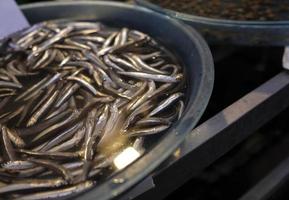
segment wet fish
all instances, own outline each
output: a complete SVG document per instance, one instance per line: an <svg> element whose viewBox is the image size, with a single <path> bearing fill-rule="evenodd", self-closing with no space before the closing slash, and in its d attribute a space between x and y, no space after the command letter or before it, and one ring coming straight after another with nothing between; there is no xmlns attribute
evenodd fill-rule
<svg viewBox="0 0 289 200"><path fill-rule="evenodd" d="M88 82L78 77L67 77L67 81L68 80L76 81L86 88L95 95L97 95L97 90L93 87L95 86L93 86Z"/></svg>
<svg viewBox="0 0 289 200"><path fill-rule="evenodd" d="M109 54L108 57L110 60L116 64L126 68L129 69L137 71L141 71L141 67L140 69L139 66L136 66L125 60L121 58L114 56L116 55Z"/></svg>
<svg viewBox="0 0 289 200"><path fill-rule="evenodd" d="M157 107L153 110L151 112L148 116L153 116L155 115L166 108L179 98L183 96L183 93L176 93L170 96L159 104L158 107Z"/></svg>
<svg viewBox="0 0 289 200"><path fill-rule="evenodd" d="M23 128L18 128L14 130L21 136L26 136L33 135L42 131L48 128L61 120L65 117L69 116L72 112L71 110L67 110L57 115L52 117L34 125L29 127Z"/></svg>
<svg viewBox="0 0 289 200"><path fill-rule="evenodd" d="M72 181L72 176L68 173L67 169L63 167L63 166L52 161L39 159L29 159L29 161L36 164L44 167L60 175L64 180L68 182L68 183Z"/></svg>
<svg viewBox="0 0 289 200"><path fill-rule="evenodd" d="M44 115L45 111L46 113L47 111L53 104L56 100L59 94L59 90L57 88L56 91L54 91L51 95L43 104L40 108L36 111L35 112L28 121L27 126L28 127L33 125L38 121L40 117Z"/></svg>
<svg viewBox="0 0 289 200"><path fill-rule="evenodd" d="M122 75L134 78L143 79L153 80L159 82L173 82L171 83L178 82L181 78L181 76L171 76L167 75L151 74L140 72L131 72L127 71L129 72L116 72Z"/></svg>
<svg viewBox="0 0 289 200"><path fill-rule="evenodd" d="M73 26L68 26L62 30L53 37L41 44L39 46L33 53L35 55L36 55L42 51L46 50L51 45L64 37L70 32L73 30Z"/></svg>
<svg viewBox="0 0 289 200"><path fill-rule="evenodd" d="M32 86L28 89L23 92L23 93L18 96L16 96L18 97L14 100L17 101L24 98L29 95L36 90L42 86L40 85L43 85L48 79L49 81L49 77L46 77L44 78L37 83Z"/></svg>
<svg viewBox="0 0 289 200"><path fill-rule="evenodd" d="M182 67L170 52L147 34L124 27L120 28L110 28L99 23L78 21L61 20L45 22L33 26L14 35L8 40L0 42L0 132L1 136L0 163L0 196L9 199L37 199L68 198L72 194L85 191L105 178L109 177L116 173L113 162L115 158L127 145L131 145L142 155L146 150L146 138L150 135L161 133L170 127L173 122L181 118L185 108L182 90L185 84L185 78Z"/></svg>
<svg viewBox="0 0 289 200"><path fill-rule="evenodd" d="M0 81L0 88L3 87L14 88L18 89L22 88L22 85L20 85L17 83L5 81Z"/></svg>
<svg viewBox="0 0 289 200"><path fill-rule="evenodd" d="M20 137L16 131L12 129L6 128L6 131L9 138L12 143L19 148L21 148L25 147L26 144L24 140Z"/></svg>
<svg viewBox="0 0 289 200"><path fill-rule="evenodd" d="M51 137L51 135L55 134L59 129L63 128L73 121L74 120L75 120L78 115L78 113L77 112L73 112L70 116L62 121L61 121L46 129L37 134L37 136L32 139L30 144L34 144L41 141L42 140L46 138Z"/></svg>
<svg viewBox="0 0 289 200"><path fill-rule="evenodd" d="M167 74L167 72L160 70L154 68L150 66L140 59L137 55L132 54L128 54L124 56L127 58L137 66L139 67L137 68L143 69L143 71L150 73L163 74Z"/></svg>
<svg viewBox="0 0 289 200"><path fill-rule="evenodd" d="M51 140L47 143L46 144L46 145L42 147L39 151L44 152L49 150L53 147L66 140L73 136L73 135L82 125L82 123L78 123L78 124L73 125L75 126L70 127Z"/></svg>
<svg viewBox="0 0 289 200"><path fill-rule="evenodd" d="M148 118L146 118L142 119L137 122L136 123L137 126L146 126L161 125L169 125L171 123L170 120L162 118L152 117Z"/></svg>
<svg viewBox="0 0 289 200"><path fill-rule="evenodd" d="M57 152L66 151L74 147L78 146L81 141L84 137L85 133L85 127L81 127L83 128L80 128L74 136L70 139L54 147L49 150L51 152Z"/></svg>
<svg viewBox="0 0 289 200"><path fill-rule="evenodd" d="M62 189L49 191L45 192L39 192L32 194L24 195L18 198L20 200L31 200L50 199L59 198L63 197L79 193L86 191L93 187L93 185L94 185L92 181L87 181L68 187Z"/></svg>
<svg viewBox="0 0 289 200"><path fill-rule="evenodd" d="M29 179L17 181L13 181L13 183L11 184L5 185L1 187L0 188L0 194L3 194L9 192L21 191L26 190L30 190L38 188L51 188L58 187L62 185L64 185L65 181L61 179L57 178L58 179L50 179L46 180L36 179L29 180Z"/></svg>
<svg viewBox="0 0 289 200"><path fill-rule="evenodd" d="M5 163L4 163L0 166L4 169L13 170L17 170L28 169L34 167L35 165L29 161L23 160L16 160L14 161L9 161Z"/></svg>
<svg viewBox="0 0 289 200"><path fill-rule="evenodd" d="M78 84L74 84L69 88L67 90L64 94L63 93L61 97L60 97L55 105L56 108L58 108L66 101L78 90L80 86Z"/></svg>
<svg viewBox="0 0 289 200"><path fill-rule="evenodd" d="M169 125L162 125L158 126L149 128L137 129L133 129L129 130L128 135L131 137L135 137L151 135L159 133L169 128Z"/></svg>
<svg viewBox="0 0 289 200"><path fill-rule="evenodd" d="M94 126L90 137L88 141L87 142L84 154L85 155L84 158L88 160L92 160L94 151L96 149L95 145L97 144L99 139L103 134L105 126L107 121L108 115L109 106L107 105L106 105L103 110L103 112L97 119L97 121Z"/></svg>
<svg viewBox="0 0 289 200"><path fill-rule="evenodd" d="M59 160L66 160L75 159L79 158L79 153L65 152L38 152L32 151L21 149L17 150L21 153L29 155L34 157L45 158L49 158Z"/></svg>
<svg viewBox="0 0 289 200"><path fill-rule="evenodd" d="M1 130L2 139L4 151L5 154L3 155L7 157L6 159L12 161L16 160L16 158L15 151L13 147L10 139L8 135L8 132L7 127L3 126L2 125Z"/></svg>

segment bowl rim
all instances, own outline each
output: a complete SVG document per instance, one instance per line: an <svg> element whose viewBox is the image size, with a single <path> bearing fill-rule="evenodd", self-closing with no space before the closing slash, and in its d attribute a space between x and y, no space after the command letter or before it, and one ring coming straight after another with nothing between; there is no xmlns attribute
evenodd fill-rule
<svg viewBox="0 0 289 200"><path fill-rule="evenodd" d="M200 60L202 65L200 82L193 105L188 105L186 109L193 112L192 113L186 112L178 122L182 122L184 118L190 118L190 126L182 128L183 132L177 132L177 129L180 129L180 123L176 123L175 127L170 128L163 139L140 158L121 171L119 171L116 175L93 188L72 198L77 199L99 199L106 200L114 198L127 190L142 180L174 152L181 143L187 134L193 129L203 113L209 101L213 88L214 76L213 59L209 48L207 44L200 34L192 28L170 17L159 14L159 13L143 7L132 4L108 1L75 1L55 2L43 1L43 2L24 4L19 7L23 10L36 9L41 7L68 6L76 6L83 5L81 6L102 5L111 6L128 9L132 9L152 15L155 17L162 18L173 25L179 28L190 37L191 42L193 42L200 55ZM112 180L116 179L125 181L120 184Z"/></svg>
<svg viewBox="0 0 289 200"><path fill-rule="evenodd" d="M150 2L146 0L134 0L137 4L154 10L157 12L169 15L170 16L180 20L187 21L203 23L214 25L216 25L231 26L229 27L235 26L239 27L240 26L248 26L254 28L265 28L263 27L271 28L275 28L280 27L289 26L289 20L268 20L264 21L250 20L234 20L219 18L221 19L215 18L213 18L191 14L186 13L170 9L162 7L154 3Z"/></svg>

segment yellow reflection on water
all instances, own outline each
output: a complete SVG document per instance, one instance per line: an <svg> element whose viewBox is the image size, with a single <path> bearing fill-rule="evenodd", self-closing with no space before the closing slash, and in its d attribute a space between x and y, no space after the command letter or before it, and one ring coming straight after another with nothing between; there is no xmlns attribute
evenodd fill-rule
<svg viewBox="0 0 289 200"><path fill-rule="evenodd" d="M139 158L141 154L134 148L132 147L128 147L125 149L119 154L115 157L113 162L116 168L119 169L119 170L124 168L130 164L138 158Z"/></svg>

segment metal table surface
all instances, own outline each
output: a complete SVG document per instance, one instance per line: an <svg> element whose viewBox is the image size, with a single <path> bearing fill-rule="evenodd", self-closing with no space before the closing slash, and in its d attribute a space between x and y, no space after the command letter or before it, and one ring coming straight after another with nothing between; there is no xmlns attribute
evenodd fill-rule
<svg viewBox="0 0 289 200"><path fill-rule="evenodd" d="M288 182L289 178L289 157L286 159L274 169L265 177L251 189L240 198L240 200L252 200L250 199L259 200L264 200L269 198L274 195L280 187Z"/></svg>
<svg viewBox="0 0 289 200"><path fill-rule="evenodd" d="M283 71L278 74L263 84L247 94L229 106L194 129L186 138L186 139L177 151L151 175L155 186L143 193L135 198L135 194L134 188L123 196L122 199L133 199L137 200L158 199L163 199L190 179L199 173L204 169L245 139L289 106L289 102L287 98L289 95L289 72ZM137 194L141 193L140 190L142 183L137 186L138 190ZM280 184L277 180L275 183Z"/></svg>

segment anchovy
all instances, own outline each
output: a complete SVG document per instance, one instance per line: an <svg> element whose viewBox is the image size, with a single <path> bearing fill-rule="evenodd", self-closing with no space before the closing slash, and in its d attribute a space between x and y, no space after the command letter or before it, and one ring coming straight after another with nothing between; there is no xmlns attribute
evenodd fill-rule
<svg viewBox="0 0 289 200"><path fill-rule="evenodd" d="M138 39L149 37L147 35L139 31L135 30L130 30L129 35L132 37L136 37L134 38Z"/></svg>
<svg viewBox="0 0 289 200"><path fill-rule="evenodd" d="M72 57L68 56L64 58L64 55L63 58L58 59L61 60L60 65L59 63L59 67L61 67L67 64L71 59L71 58ZM58 54L58 51L57 52Z"/></svg>
<svg viewBox="0 0 289 200"><path fill-rule="evenodd" d="M56 108L58 108L66 101L79 89L79 85L78 84L74 84L69 88L68 88L66 92L63 94L62 95L59 99L55 105Z"/></svg>
<svg viewBox="0 0 289 200"><path fill-rule="evenodd" d="M149 117L151 118L146 118L142 119L137 122L136 123L137 126L146 126L161 125L161 124L165 125L169 125L171 124L170 120L163 118L153 117Z"/></svg>
<svg viewBox="0 0 289 200"><path fill-rule="evenodd" d="M127 58L133 62L139 67L137 68L140 68L149 73L165 74L167 74L166 72L156 69L150 66L141 60L138 56L133 54L131 55L132 54L128 54L124 56L126 56L126 58Z"/></svg>
<svg viewBox="0 0 289 200"><path fill-rule="evenodd" d="M6 87L19 89L22 88L22 85L20 85L17 83L5 81L0 81L0 87Z"/></svg>
<svg viewBox="0 0 289 200"><path fill-rule="evenodd" d="M176 75L180 70L180 66L172 64L168 64L163 66L159 69L164 70L166 70L170 68L174 71L171 72L171 75Z"/></svg>
<svg viewBox="0 0 289 200"><path fill-rule="evenodd" d="M66 50L75 50L82 51L82 48L76 46L61 44L54 44L53 47L57 49Z"/></svg>
<svg viewBox="0 0 289 200"><path fill-rule="evenodd" d="M71 38L81 40L86 40L99 43L103 43L105 40L105 38L98 36L75 36Z"/></svg>
<svg viewBox="0 0 289 200"><path fill-rule="evenodd" d="M44 63L45 63L45 61L49 58L51 51L50 49L49 49L45 51L42 56L36 63L33 67L32 65L32 69L36 69Z"/></svg>
<svg viewBox="0 0 289 200"><path fill-rule="evenodd" d="M155 59L161 56L162 54L162 52L161 51L157 51L149 54L140 54L142 55L138 54L138 55L140 58L141 59L145 61L145 60L154 59Z"/></svg>
<svg viewBox="0 0 289 200"><path fill-rule="evenodd" d="M38 166L40 167L35 167L27 169L25 169L18 171L17 176L17 178L25 178L34 177L40 173L42 173L45 169L44 167Z"/></svg>
<svg viewBox="0 0 289 200"><path fill-rule="evenodd" d="M48 80L46 83L44 83L38 88L26 97L23 99L26 101L36 95L43 91L46 87L50 86L56 82L60 79L62 75L59 73L57 73L49 79Z"/></svg>
<svg viewBox="0 0 289 200"><path fill-rule="evenodd" d="M21 100L22 99L29 95L36 90L40 88L42 84L43 84L50 79L48 78L50 77L46 77L44 78L40 81L28 89L16 98L15 101Z"/></svg>
<svg viewBox="0 0 289 200"><path fill-rule="evenodd" d="M156 89L156 85L155 85L154 81L149 81L148 86L149 87L146 93L140 97L135 100L132 105L129 104L130 107L126 108L129 110L134 110L140 105L145 102L154 91Z"/></svg>
<svg viewBox="0 0 289 200"><path fill-rule="evenodd" d="M29 101L33 101L33 99L37 99L38 103L36 103L36 106L35 104L32 110L32 114L33 113L41 107L42 107L42 106L45 102L46 101L50 98L53 93L54 92L55 92L56 85L53 85L47 89L43 95L42 96L42 92L38 92L38 94L37 94L30 99Z"/></svg>
<svg viewBox="0 0 289 200"><path fill-rule="evenodd" d="M43 121L32 126L24 128L18 128L14 130L21 136L27 136L36 134L44 130L58 122L65 117L66 117L72 113L72 111L70 110L66 110L58 115L54 116Z"/></svg>
<svg viewBox="0 0 289 200"><path fill-rule="evenodd" d="M89 73L92 73L94 70L95 66L92 64L86 61L70 61L66 63L68 64L66 65L80 67L82 68L79 70L82 70L78 72L80 72L84 69L88 69ZM75 74L74 76L76 76Z"/></svg>
<svg viewBox="0 0 289 200"><path fill-rule="evenodd" d="M2 74L4 75L0 74L0 79L2 79L4 81L8 81L9 83L10 79L7 75Z"/></svg>
<svg viewBox="0 0 289 200"><path fill-rule="evenodd" d="M4 163L0 166L4 169L13 170L19 170L28 169L34 167L35 165L29 161L23 160L16 160L14 161L9 161L5 163Z"/></svg>
<svg viewBox="0 0 289 200"><path fill-rule="evenodd" d="M62 177L64 178L64 180L68 182L68 183L72 181L72 177L71 176L66 169L67 168L65 168L61 165L55 163L55 162L47 160L35 159L27 159L31 162L44 167L49 169L58 174Z"/></svg>
<svg viewBox="0 0 289 200"><path fill-rule="evenodd" d="M127 83L114 72L115 71L110 71L109 74L113 82L114 81L119 87L129 90L133 90L136 86L134 85L130 85L132 84Z"/></svg>
<svg viewBox="0 0 289 200"><path fill-rule="evenodd" d="M97 112L96 108L95 110L94 108L89 114L86 120L85 126L86 128L85 137L84 142L82 147L83 157L85 161L86 159L86 162L91 155L88 154L91 152L88 148L88 144L91 139L95 124L95 120Z"/></svg>
<svg viewBox="0 0 289 200"><path fill-rule="evenodd" d="M112 87L111 86L109 83L105 82L103 85L105 91L110 94L114 95L118 97L125 98L129 100L131 100L131 97L126 95L126 94L119 92L121 91L116 90Z"/></svg>
<svg viewBox="0 0 289 200"><path fill-rule="evenodd" d="M158 126L149 128L141 129L133 129L129 130L128 135L131 137L135 137L151 135L159 133L169 128L169 125L162 125Z"/></svg>
<svg viewBox="0 0 289 200"><path fill-rule="evenodd" d="M23 122L25 125L25 122L24 122L28 116L32 109L34 111L33 107L34 107L36 102L38 99L40 95L36 95L27 102L25 107L24 107L22 112L21 115L20 115L17 123L16 126L17 127L21 126Z"/></svg>
<svg viewBox="0 0 289 200"><path fill-rule="evenodd" d="M117 32L113 32L104 42L102 46L102 48L106 48L106 47L110 46L110 45L117 35Z"/></svg>
<svg viewBox="0 0 289 200"><path fill-rule="evenodd" d="M51 110L47 115L47 117L45 117L45 121L46 120L53 118L58 115L69 109L71 109L71 108L68 102L64 102L60 107L54 110Z"/></svg>
<svg viewBox="0 0 289 200"><path fill-rule="evenodd" d="M25 147L26 144L24 140L20 137L16 131L12 129L6 128L6 131L11 142L17 147L21 148Z"/></svg>
<svg viewBox="0 0 289 200"><path fill-rule="evenodd" d="M7 77L13 81L13 82L17 84L21 87L22 87L21 83L20 83L14 74L7 70L7 71L3 69L0 69L2 73L5 73L3 74L7 75Z"/></svg>
<svg viewBox="0 0 289 200"><path fill-rule="evenodd" d="M106 55L112 51L113 50L113 46L108 46L110 47L103 48L98 50L97 55L97 56L102 57Z"/></svg>
<svg viewBox="0 0 289 200"><path fill-rule="evenodd" d="M34 125L45 112L47 112L48 109L52 106L56 99L59 94L59 90L57 88L57 90L52 93L52 94L46 101L42 106L42 107L35 112L28 121L27 125L28 127Z"/></svg>
<svg viewBox="0 0 289 200"><path fill-rule="evenodd" d="M93 156L93 148L96 143L97 145L97 138L100 138L103 134L106 123L108 117L108 113L109 107L110 106L106 105L103 110L103 112L99 117L97 121L94 126L93 130L89 139L87 143L87 145L85 149L85 156L84 158L88 160L92 160Z"/></svg>
<svg viewBox="0 0 289 200"><path fill-rule="evenodd" d="M75 120L75 119L78 114L75 111L74 113L64 120L48 128L37 134L37 136L32 139L31 144L38 142L36 141L41 141L41 139L46 138L58 131L60 129L64 127L70 123L74 120Z"/></svg>
<svg viewBox="0 0 289 200"><path fill-rule="evenodd" d="M127 118L124 123L123 128L126 129L128 128L130 124L134 121L137 116L150 111L153 107L153 104L149 101L147 101L147 102L141 105L132 112Z"/></svg>
<svg viewBox="0 0 289 200"><path fill-rule="evenodd" d="M176 93L170 96L159 104L158 107L157 107L152 111L151 112L148 116L151 116L155 115L170 105L175 101L181 97L182 95L183 97L183 93Z"/></svg>
<svg viewBox="0 0 289 200"><path fill-rule="evenodd" d="M97 90L88 82L80 78L76 77L67 77L67 80L77 81L78 82L83 86L86 88L95 95L97 95Z"/></svg>
<svg viewBox="0 0 289 200"><path fill-rule="evenodd" d="M31 69L41 69L45 68L53 62L56 56L57 52L55 49L51 50L49 53L49 57L42 63L36 67L35 66Z"/></svg>
<svg viewBox="0 0 289 200"><path fill-rule="evenodd" d="M94 31L93 33L96 33L101 30L100 29L102 26L102 24L94 22L89 22L78 21L74 22L69 22L65 23L64 27L67 26L73 26L76 30L80 29L87 28ZM92 34L90 33L85 33L81 32L81 34ZM81 31L83 31L82 29Z"/></svg>
<svg viewBox="0 0 289 200"><path fill-rule="evenodd" d="M100 68L96 68L96 70L99 74L99 76L100 76L102 80L101 83L101 87L105 82L113 87L113 88L117 88L117 84L113 82L111 78L109 77L108 73L104 71L104 70Z"/></svg>
<svg viewBox="0 0 289 200"><path fill-rule="evenodd" d="M20 114L21 114L22 110L23 112L24 107L22 106L18 108L14 111L7 114L9 115L5 115L5 117L1 116L0 119L0 124L4 124L10 120L14 118Z"/></svg>
<svg viewBox="0 0 289 200"><path fill-rule="evenodd" d="M79 43L70 39L65 39L64 42L69 45L75 46L85 50L86 48L86 50L90 50L90 47L81 43Z"/></svg>
<svg viewBox="0 0 289 200"><path fill-rule="evenodd" d="M151 74L140 72L131 72L127 71L129 72L116 72L118 73L122 75L123 75L134 78L142 79L146 79L153 80L159 82L167 82L174 83L179 81L181 77L179 76L173 76L163 75L155 74Z"/></svg>
<svg viewBox="0 0 289 200"><path fill-rule="evenodd" d="M2 108L6 106L9 101L10 97L5 97L5 98L1 100L0 105L0 110L2 110Z"/></svg>
<svg viewBox="0 0 289 200"><path fill-rule="evenodd" d="M0 94L0 98L8 97L13 96L17 95L16 94L16 92L14 91L10 92L8 92Z"/></svg>
<svg viewBox="0 0 289 200"><path fill-rule="evenodd" d="M73 136L74 133L79 129L82 124L83 123L79 123L67 129L63 132L51 140L42 147L39 151L44 152L49 150L53 147L66 140L67 139L68 139Z"/></svg>
<svg viewBox="0 0 289 200"><path fill-rule="evenodd" d="M65 183L66 182L61 179L57 178L55 179L50 179L46 180L38 179L29 179L17 181L13 181L13 183L11 184L0 187L0 194L6 193L9 192L21 191L26 190L30 190L38 188L51 188L58 187L65 184Z"/></svg>
<svg viewBox="0 0 289 200"><path fill-rule="evenodd" d="M109 54L108 57L111 61L117 64L127 68L130 69L137 71L141 71L141 67L140 69L139 67L132 64L125 60L115 56L111 54Z"/></svg>
<svg viewBox="0 0 289 200"><path fill-rule="evenodd" d="M124 45L126 42L128 38L128 34L129 30L128 28L122 28L121 32L120 33L120 40L119 45Z"/></svg>
<svg viewBox="0 0 289 200"><path fill-rule="evenodd" d="M165 63L165 60L161 59L162 60L159 60L153 63L150 63L149 65L154 68L157 68L161 66Z"/></svg>
<svg viewBox="0 0 289 200"><path fill-rule="evenodd" d="M36 55L42 51L46 50L51 45L64 37L70 32L73 30L73 26L68 26L62 30L58 33L52 38L39 45L39 47L34 52L33 51L34 55Z"/></svg>
<svg viewBox="0 0 289 200"><path fill-rule="evenodd" d="M134 40L129 41L122 45L114 46L113 46L109 52L110 53L120 53L124 51L136 51L138 47L148 42L149 40L149 38L148 37L144 37L142 38L141 38Z"/></svg>
<svg viewBox="0 0 289 200"><path fill-rule="evenodd" d="M153 93L149 95L149 98L152 98L159 95L164 93L169 89L174 86L171 84L173 83L165 83L163 84L156 89Z"/></svg>
<svg viewBox="0 0 289 200"><path fill-rule="evenodd" d="M33 35L37 34L39 30L43 25L44 24L38 24L34 25L29 28L20 34L19 36L21 36L17 42L16 43L16 44L20 44L22 43L29 38L33 37Z"/></svg>
<svg viewBox="0 0 289 200"><path fill-rule="evenodd" d="M88 46L92 49L91 50L94 54L98 54L99 50L99 46L96 44L90 41L88 41L86 42L87 46Z"/></svg>
<svg viewBox="0 0 289 200"><path fill-rule="evenodd" d="M8 159L12 161L16 160L15 150L14 149L11 143L10 139L8 135L8 132L7 127L3 126L1 127L0 125L2 134L3 147L5 151L5 157L6 155Z"/></svg>
<svg viewBox="0 0 289 200"><path fill-rule="evenodd" d="M88 190L94 186L92 185L94 185L92 181L84 181L86 182L79 183L73 186L57 190L55 190L44 192L40 192L32 194L23 195L18 198L20 200L33 200L48 199L65 197L71 195L87 191Z"/></svg>
<svg viewBox="0 0 289 200"><path fill-rule="evenodd" d="M100 57L90 52L85 52L85 54L90 61L94 64L100 68L104 70L107 70L108 68L105 64L100 58Z"/></svg>
<svg viewBox="0 0 289 200"><path fill-rule="evenodd" d="M83 138L85 131L86 130L85 127L81 127L83 128L80 128L74 136L70 139L65 142L64 141L61 145L60 143L59 145L54 147L49 150L51 152L59 152L68 150L76 146L80 143Z"/></svg>
<svg viewBox="0 0 289 200"><path fill-rule="evenodd" d="M16 151L20 151L18 152L29 155L33 157L45 158L49 158L59 160L75 159L79 158L79 153L67 152L38 152L32 151L21 149L20 149Z"/></svg>
<svg viewBox="0 0 289 200"><path fill-rule="evenodd" d="M119 71L124 71L124 69L120 67L116 64L112 62L108 56L106 56L108 55L104 56L104 63L110 67L115 69Z"/></svg>

